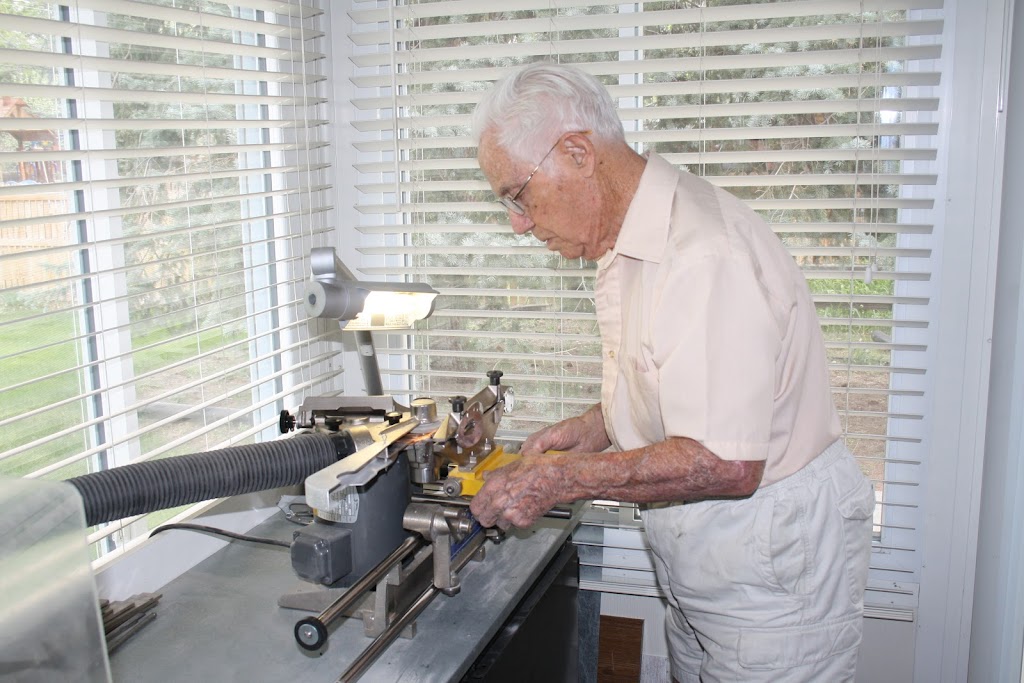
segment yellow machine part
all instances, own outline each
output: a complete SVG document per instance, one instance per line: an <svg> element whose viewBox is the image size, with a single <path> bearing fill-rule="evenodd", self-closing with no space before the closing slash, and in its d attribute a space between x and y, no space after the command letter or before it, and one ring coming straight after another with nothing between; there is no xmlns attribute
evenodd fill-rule
<svg viewBox="0 0 1024 683"><path fill-rule="evenodd" d="M520 454L516 453L506 452L502 446L497 446L492 453L478 463L475 468L465 471L456 466L449 470L448 480L459 480L461 487L460 495L470 497L475 495L483 485L485 472L497 469L520 459Z"/></svg>

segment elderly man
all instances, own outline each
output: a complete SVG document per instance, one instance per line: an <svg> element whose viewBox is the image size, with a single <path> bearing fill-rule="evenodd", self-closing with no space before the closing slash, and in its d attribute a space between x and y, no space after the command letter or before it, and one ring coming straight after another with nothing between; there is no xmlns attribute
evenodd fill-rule
<svg viewBox="0 0 1024 683"><path fill-rule="evenodd" d="M640 502L660 584L668 600L667 626L674 678L679 681L852 681L860 640L874 492L844 445L832 400L820 325L803 276L770 228L740 200L652 154L640 156L628 146L611 97L597 80L575 68L539 63L522 69L500 81L478 106L474 120L480 166L518 234L530 233L563 256L597 261L596 304L602 339L603 374L601 402L579 416L540 430L524 441L521 461L492 473L471 506L482 525L527 527L556 503L595 498Z"/></svg>

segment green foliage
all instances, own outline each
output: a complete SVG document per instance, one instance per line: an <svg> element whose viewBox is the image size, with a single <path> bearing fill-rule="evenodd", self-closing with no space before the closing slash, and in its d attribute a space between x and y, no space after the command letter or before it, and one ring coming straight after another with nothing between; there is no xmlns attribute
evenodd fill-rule
<svg viewBox="0 0 1024 683"><path fill-rule="evenodd" d="M892 296L894 292L894 281L885 279L875 279L870 282L866 282L861 278L822 278L818 279L810 279L808 283L812 293L849 296L866 295Z"/></svg>

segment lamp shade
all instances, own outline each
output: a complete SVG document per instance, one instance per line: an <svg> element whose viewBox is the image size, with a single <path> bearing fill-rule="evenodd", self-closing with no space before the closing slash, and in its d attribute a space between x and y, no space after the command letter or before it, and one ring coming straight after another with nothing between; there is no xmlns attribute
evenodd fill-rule
<svg viewBox="0 0 1024 683"><path fill-rule="evenodd" d="M313 277L307 287L304 301L308 316L335 319L347 330L390 330L411 328L415 322L431 315L438 292L425 283L363 282L357 280L338 258L333 248L314 248L311 254Z"/></svg>

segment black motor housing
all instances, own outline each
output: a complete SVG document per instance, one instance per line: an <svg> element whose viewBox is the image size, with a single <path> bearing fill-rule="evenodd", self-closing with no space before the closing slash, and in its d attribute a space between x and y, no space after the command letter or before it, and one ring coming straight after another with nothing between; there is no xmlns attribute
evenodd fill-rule
<svg viewBox="0 0 1024 683"><path fill-rule="evenodd" d="M352 487L345 493L348 497L346 512L334 515L342 521L330 521L317 516L312 524L295 532L291 549L292 566L297 575L308 581L333 586L348 586L366 574L378 564L411 534L403 528L404 512L411 499L411 489L408 459L403 451L394 463L365 485Z"/></svg>

